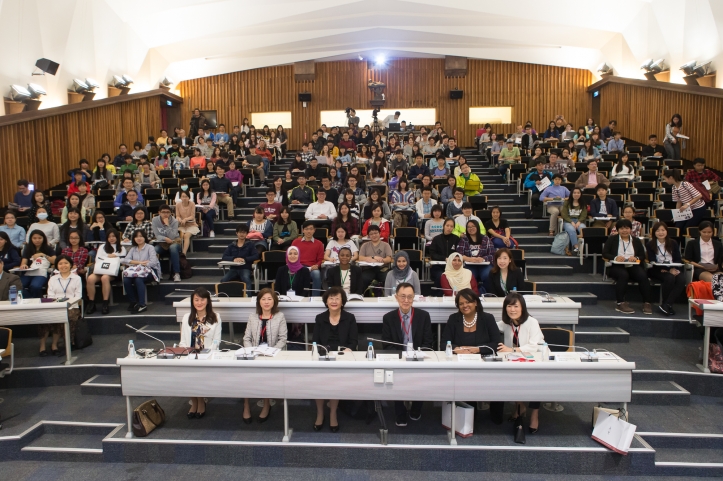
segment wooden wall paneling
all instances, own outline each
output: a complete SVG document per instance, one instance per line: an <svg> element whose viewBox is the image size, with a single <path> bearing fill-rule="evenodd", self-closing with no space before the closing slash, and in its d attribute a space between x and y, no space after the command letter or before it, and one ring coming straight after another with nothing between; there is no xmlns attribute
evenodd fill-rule
<svg viewBox="0 0 723 481"><path fill-rule="evenodd" d="M436 108L438 118L451 136L455 129L462 145L471 145L477 126L468 124L468 108L474 106L512 106L514 124L493 126L497 132L512 132L515 124L531 120L537 130L543 131L550 119L560 112L576 126L583 125L590 109L590 100L585 88L592 83L592 74L585 70L498 61L469 59L468 73L464 78L444 77L444 59L393 59L385 69L367 69L367 62L354 60L316 63L316 81L299 83L294 82L292 65L251 70L180 82L178 87L184 100L183 123L187 127L193 107L218 110L219 121L225 123L229 128L254 112L275 111L291 111L293 127L289 132L290 148L296 149L319 126L321 110L343 110L347 107L368 108L371 93L367 87L367 79L386 83L386 106L393 108ZM298 100L298 93L309 91L313 99L305 109ZM455 88L464 89L464 98L459 100L449 100L449 91Z"/></svg>
<svg viewBox="0 0 723 481"><path fill-rule="evenodd" d="M79 159L86 158L93 164L104 152L114 157L121 142L128 144L130 150L134 141L139 140L144 146L148 135L159 136L161 97L154 96L78 111L11 124L0 127L0 157L4 174L0 180L0 197L3 203L10 202L16 190L16 181L23 177L35 183L38 189L43 190L68 181L67 171L78 166Z"/></svg>
<svg viewBox="0 0 723 481"><path fill-rule="evenodd" d="M691 160L697 157L705 158L708 165L718 170L723 170L723 161L720 154L723 149L723 137L721 133L723 126L723 99L700 95L614 83L608 83L600 91L600 108L603 125L612 119L617 120L619 129L625 137L646 144L649 135L655 133L662 145L665 131L665 125L676 112L683 117L683 134L691 138L686 144L686 149L682 151L683 158Z"/></svg>

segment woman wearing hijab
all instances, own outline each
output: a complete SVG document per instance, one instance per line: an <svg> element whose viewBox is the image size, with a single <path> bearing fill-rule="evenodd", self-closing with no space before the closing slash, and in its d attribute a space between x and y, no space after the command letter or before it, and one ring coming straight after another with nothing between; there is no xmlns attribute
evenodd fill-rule
<svg viewBox="0 0 723 481"><path fill-rule="evenodd" d="M440 279L441 288L443 289L443 296L454 296L458 292L464 289L472 289L479 296L477 283L471 271L464 267L464 262L461 254L457 253L451 253L446 261L446 268Z"/></svg>
<svg viewBox="0 0 723 481"><path fill-rule="evenodd" d="M296 246L292 246L287 249L286 256L286 265L281 267L277 270L274 289L284 296L288 291L293 290L297 296L306 297L310 297L309 289L311 285L311 277L309 269L301 264L299 250Z"/></svg>
<svg viewBox="0 0 723 481"><path fill-rule="evenodd" d="M415 295L421 295L421 291L420 282L417 273L411 269L410 260L408 254L403 251L398 251L394 257L393 268L387 274L385 285L386 294L394 292L397 286L402 283L408 283L413 285L415 293Z"/></svg>

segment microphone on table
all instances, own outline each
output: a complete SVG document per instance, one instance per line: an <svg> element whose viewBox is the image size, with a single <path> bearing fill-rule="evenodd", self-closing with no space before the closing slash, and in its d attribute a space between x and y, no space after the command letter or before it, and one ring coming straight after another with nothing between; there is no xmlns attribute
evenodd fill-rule
<svg viewBox="0 0 723 481"><path fill-rule="evenodd" d="M319 344L308 343L302 342L288 341L287 339L287 344L293 344L311 346L313 347L315 344L317 347L321 347L324 348L326 352L325 357L320 356L319 360L328 361L332 361L336 359L335 357L329 357L329 350L326 346ZM312 355L313 357L313 353L312 351Z"/></svg>
<svg viewBox="0 0 723 481"><path fill-rule="evenodd" d="M543 302L556 302L547 291L513 291L511 292L516 292L522 294L522 293L526 293L536 295L541 293L546 295L545 299L544 297L542 301Z"/></svg>
<svg viewBox="0 0 723 481"><path fill-rule="evenodd" d="M411 342L407 344L405 344L382 340L369 337L368 336L367 340L390 344L405 347L407 353L413 353L415 356L409 356L404 359L411 361L421 361L424 357L419 357L418 353L421 352L421 348L415 351Z"/></svg>
<svg viewBox="0 0 723 481"><path fill-rule="evenodd" d="M502 361L502 357L497 355L497 354L496 350L486 345L482 345L478 346L475 346L479 348L484 348L488 349L492 352L491 356L482 356L488 358L495 362L500 362Z"/></svg>
<svg viewBox="0 0 723 481"><path fill-rule="evenodd" d="M252 360L256 358L258 354L255 352L246 352L246 348L243 345L229 341L221 339L221 342L224 343L236 346L241 348L242 354L236 353L236 360Z"/></svg>
<svg viewBox="0 0 723 481"><path fill-rule="evenodd" d="M145 332L135 328L127 324L125 325L138 333L140 333L159 342L163 345L163 350L159 351L156 357L160 359L172 359L176 356L171 352L166 350L166 344L161 340Z"/></svg>
<svg viewBox="0 0 723 481"><path fill-rule="evenodd" d="M581 362L597 362L599 361L598 357L593 355L587 348L580 346L569 345L547 344L547 346L562 347L577 349L583 349L587 353L587 357L581 357ZM543 343L538 343L538 345L543 346L545 345L544 341Z"/></svg>

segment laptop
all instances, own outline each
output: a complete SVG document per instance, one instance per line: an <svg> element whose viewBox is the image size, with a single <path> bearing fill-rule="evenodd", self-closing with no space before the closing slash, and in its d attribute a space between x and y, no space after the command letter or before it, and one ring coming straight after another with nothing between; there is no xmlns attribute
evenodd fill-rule
<svg viewBox="0 0 723 481"><path fill-rule="evenodd" d="M397 132L401 131L401 124L399 123L390 123L389 126L388 131L393 132Z"/></svg>

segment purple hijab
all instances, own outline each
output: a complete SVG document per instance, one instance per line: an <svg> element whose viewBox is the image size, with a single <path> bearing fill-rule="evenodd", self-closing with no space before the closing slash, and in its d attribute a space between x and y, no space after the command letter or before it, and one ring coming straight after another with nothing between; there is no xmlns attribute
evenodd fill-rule
<svg viewBox="0 0 723 481"><path fill-rule="evenodd" d="M291 274L296 274L303 266L300 261L300 252L298 248L294 246L292 246L287 249L286 256L286 263ZM293 263L289 261L289 251L293 249L297 251L298 256L297 261Z"/></svg>

